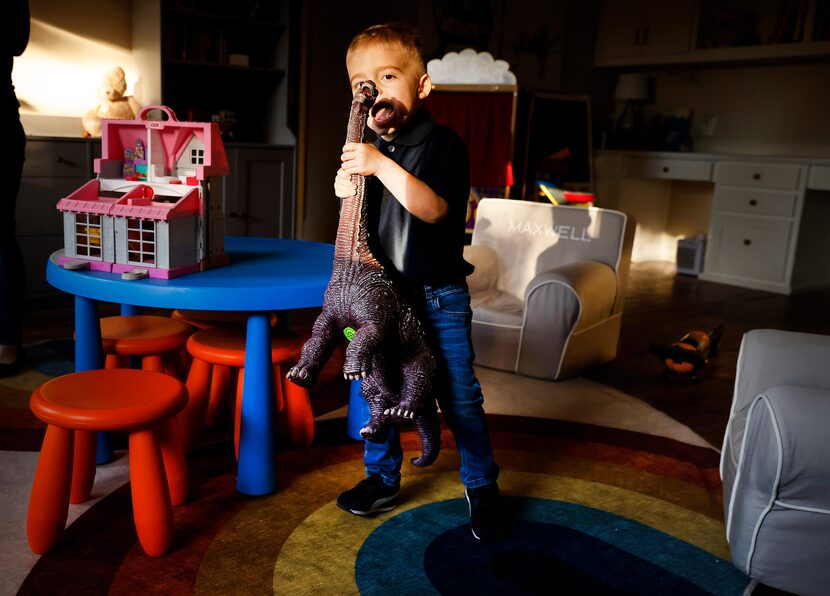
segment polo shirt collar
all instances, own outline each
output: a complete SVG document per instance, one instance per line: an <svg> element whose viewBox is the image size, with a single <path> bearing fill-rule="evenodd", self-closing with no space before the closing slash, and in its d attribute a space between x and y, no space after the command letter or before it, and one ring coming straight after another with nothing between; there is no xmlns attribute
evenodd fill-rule
<svg viewBox="0 0 830 596"><path fill-rule="evenodd" d="M406 146L413 146L421 143L436 125L430 114L425 108L421 108L407 124L403 131L389 142Z"/></svg>

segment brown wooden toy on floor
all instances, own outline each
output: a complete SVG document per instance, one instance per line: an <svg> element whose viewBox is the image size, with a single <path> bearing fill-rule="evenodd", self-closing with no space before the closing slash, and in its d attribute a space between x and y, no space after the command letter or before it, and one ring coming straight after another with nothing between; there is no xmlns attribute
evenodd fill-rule
<svg viewBox="0 0 830 596"><path fill-rule="evenodd" d="M717 355L718 346L723 334L723 325L719 324L711 330L697 329L690 331L677 341L669 345L652 342L649 350L660 357L665 367L665 372L689 377L695 379L699 378L701 371L706 367L709 355Z"/></svg>

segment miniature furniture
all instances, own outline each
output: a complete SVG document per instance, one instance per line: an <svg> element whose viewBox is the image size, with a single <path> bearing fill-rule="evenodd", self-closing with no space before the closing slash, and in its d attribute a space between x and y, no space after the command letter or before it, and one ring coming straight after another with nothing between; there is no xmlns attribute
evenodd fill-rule
<svg viewBox="0 0 830 596"><path fill-rule="evenodd" d="M633 232L622 213L605 209L569 207L502 199L483 199L480 203L471 245L465 248L464 257L477 268L468 279L472 301L472 337L477 364L534 377L558 380L574 376L591 367L613 359L616 355Z"/></svg>
<svg viewBox="0 0 830 596"><path fill-rule="evenodd" d="M777 589L799 594L825 594L830 583L830 569L827 547L830 530L830 446L827 439L827 429L830 424L830 336L772 330L754 330L744 335L739 354L733 400L721 456L721 477L723 481L726 532L734 564L754 580Z"/></svg>
<svg viewBox="0 0 830 596"><path fill-rule="evenodd" d="M271 493L276 489L276 474L273 457L275 426L273 390L273 374L270 355L270 319L272 311L321 306L325 289L331 276L333 260L333 245L311 242L264 238L225 237L225 248L230 260L228 265L173 279L146 279L127 281L114 274L95 271L71 271L58 266L59 251L47 263L46 274L50 284L75 296L76 372L102 367L101 346L96 301L160 308L248 312L247 322L244 395L241 420L237 489L246 494L259 495Z"/></svg>
<svg viewBox="0 0 830 596"><path fill-rule="evenodd" d="M188 403L184 384L169 376L155 372L127 369L115 369L74 373L53 379L35 390L29 403L33 413L48 425L35 475L28 512L28 541L33 552L43 554L55 547L64 532L69 503L85 502L89 497L95 476L95 431L125 430L129 432L130 475L135 525L140 543L149 556L158 556L167 551L171 543L173 529L171 505L183 504L187 496L188 478L186 463L172 418Z"/></svg>
<svg viewBox="0 0 830 596"><path fill-rule="evenodd" d="M245 351L245 331L236 327L220 326L195 332L187 341L187 349L193 359L187 381L190 399L183 416L187 437L185 444L188 449L194 445L204 424L213 425L219 417L221 409L227 407L228 387L235 389L234 439L237 456L239 447L241 412L244 401ZM289 433L294 443L307 448L310 444L314 433L314 421L308 390L289 382L283 373L299 359L303 343L302 338L285 336L271 336L271 361L273 367L275 408L277 413L284 412ZM216 369L221 367L223 372L216 375Z"/></svg>
<svg viewBox="0 0 830 596"><path fill-rule="evenodd" d="M183 367L185 363L182 352L189 336L193 333L191 327L183 322L164 317L147 315L104 317L100 321L103 351L106 355L105 368L129 368L129 356L141 357L142 369L166 373L183 380L185 371Z"/></svg>

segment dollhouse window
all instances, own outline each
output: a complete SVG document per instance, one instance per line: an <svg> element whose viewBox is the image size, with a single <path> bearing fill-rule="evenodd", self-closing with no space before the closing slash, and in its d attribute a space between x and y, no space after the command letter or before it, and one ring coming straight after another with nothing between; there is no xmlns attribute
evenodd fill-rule
<svg viewBox="0 0 830 596"><path fill-rule="evenodd" d="M156 229L154 221L137 219L127 219L127 232L128 240L127 261L131 264L154 266L155 262Z"/></svg>
<svg viewBox="0 0 830 596"><path fill-rule="evenodd" d="M82 213L77 213L75 219L76 234L75 238L76 252L76 256L99 260L102 258L101 247L101 215Z"/></svg>
<svg viewBox="0 0 830 596"><path fill-rule="evenodd" d="M191 161L192 165L204 165L204 149L200 149L192 148L191 151Z"/></svg>

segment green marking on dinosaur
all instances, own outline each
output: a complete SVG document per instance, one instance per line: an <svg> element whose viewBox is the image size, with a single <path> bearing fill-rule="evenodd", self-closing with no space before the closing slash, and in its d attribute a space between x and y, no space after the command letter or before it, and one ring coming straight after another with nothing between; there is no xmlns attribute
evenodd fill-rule
<svg viewBox="0 0 830 596"><path fill-rule="evenodd" d="M357 331L353 328L352 327L348 327L344 328L343 333L345 337L348 341L352 341L353 338L356 332Z"/></svg>

